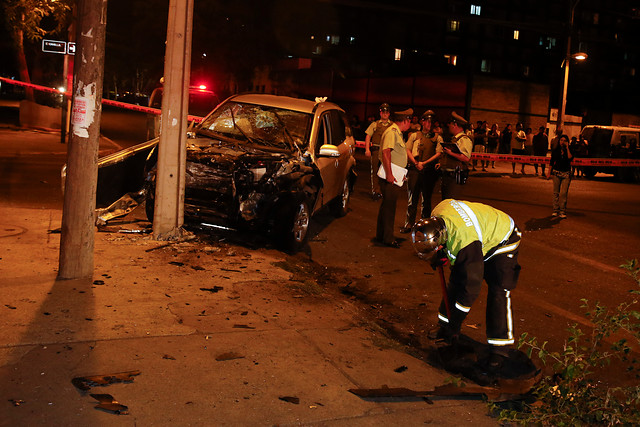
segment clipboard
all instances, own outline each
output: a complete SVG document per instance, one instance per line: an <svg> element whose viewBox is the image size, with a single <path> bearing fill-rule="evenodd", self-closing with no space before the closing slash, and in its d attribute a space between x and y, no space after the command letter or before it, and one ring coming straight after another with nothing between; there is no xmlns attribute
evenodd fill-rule
<svg viewBox="0 0 640 427"><path fill-rule="evenodd" d="M444 150L444 148L449 148L452 152L457 154L461 154L461 152L459 148L456 143L440 143Z"/></svg>
<svg viewBox="0 0 640 427"><path fill-rule="evenodd" d="M393 183L398 186L402 187L405 181L408 170L397 165L391 162L392 173L396 181ZM386 173L383 164L381 163L377 174L382 180L386 179Z"/></svg>

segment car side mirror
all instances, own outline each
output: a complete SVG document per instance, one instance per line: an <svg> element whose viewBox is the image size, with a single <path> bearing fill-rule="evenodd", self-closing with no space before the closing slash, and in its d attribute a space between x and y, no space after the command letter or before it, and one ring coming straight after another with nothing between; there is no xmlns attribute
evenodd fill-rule
<svg viewBox="0 0 640 427"><path fill-rule="evenodd" d="M320 147L319 154L320 157L339 157L340 153L337 146L329 144L325 144Z"/></svg>

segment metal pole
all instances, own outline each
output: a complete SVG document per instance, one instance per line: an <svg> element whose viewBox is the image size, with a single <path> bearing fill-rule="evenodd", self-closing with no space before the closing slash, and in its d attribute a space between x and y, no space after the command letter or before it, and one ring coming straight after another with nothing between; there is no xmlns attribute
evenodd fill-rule
<svg viewBox="0 0 640 427"><path fill-rule="evenodd" d="M566 106L569 74L569 68L571 56L571 37L573 29L574 15L575 9L580 0L576 0L571 4L570 11L570 15L566 52L564 60L564 76L562 97L561 106L558 113L558 117L556 129L559 130L563 130L564 126Z"/></svg>

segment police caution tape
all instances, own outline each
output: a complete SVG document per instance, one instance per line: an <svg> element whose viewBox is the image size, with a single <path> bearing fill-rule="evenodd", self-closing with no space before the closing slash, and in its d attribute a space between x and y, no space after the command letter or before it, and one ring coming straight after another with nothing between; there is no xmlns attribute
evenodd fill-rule
<svg viewBox="0 0 640 427"><path fill-rule="evenodd" d="M116 107L132 111L141 112L154 115L160 115L161 111L160 109L126 103L102 98L102 104ZM0 81L6 83L22 87L26 87L43 92L58 95L62 95L69 99L70 95L57 89L19 81L6 78L0 76ZM188 115L188 121L200 122L203 118L199 116Z"/></svg>
<svg viewBox="0 0 640 427"><path fill-rule="evenodd" d="M517 163L536 164L550 164L550 158L541 156L512 155L500 154L472 153L472 160L479 160ZM587 158L582 158L574 157L571 165L580 166L601 166L624 167L640 167L640 159L631 159Z"/></svg>

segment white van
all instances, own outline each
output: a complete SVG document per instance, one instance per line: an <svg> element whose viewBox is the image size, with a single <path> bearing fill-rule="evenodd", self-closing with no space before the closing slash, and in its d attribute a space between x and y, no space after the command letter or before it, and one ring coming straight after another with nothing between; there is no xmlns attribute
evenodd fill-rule
<svg viewBox="0 0 640 427"><path fill-rule="evenodd" d="M640 148L638 144L640 141L640 127L603 126L595 125L588 125L583 128L580 136L588 141L588 157L594 158L640 159ZM634 182L640 182L640 167L593 166L585 167L585 176L592 177L598 172L613 174L623 181Z"/></svg>

